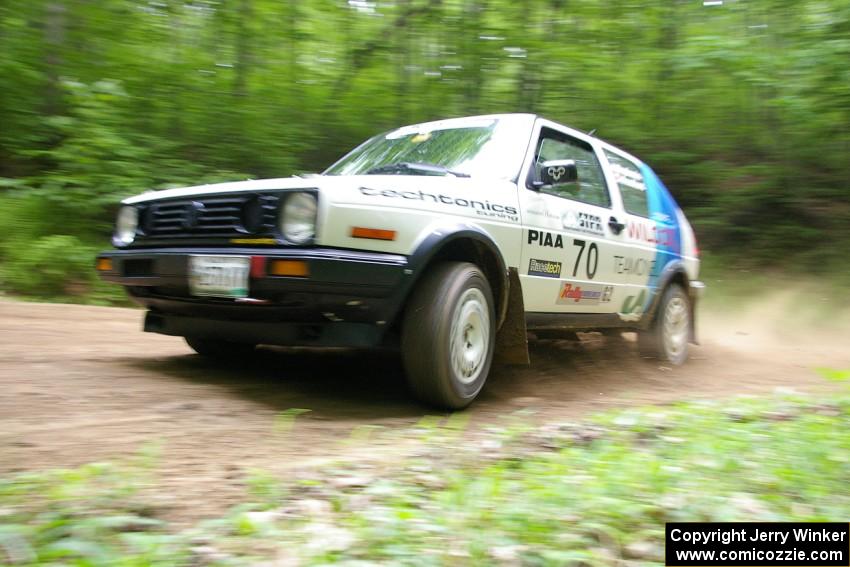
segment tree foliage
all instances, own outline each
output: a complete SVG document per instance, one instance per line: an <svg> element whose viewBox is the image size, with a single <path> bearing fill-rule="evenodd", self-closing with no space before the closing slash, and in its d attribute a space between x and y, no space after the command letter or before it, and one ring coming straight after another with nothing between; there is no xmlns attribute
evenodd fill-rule
<svg viewBox="0 0 850 567"><path fill-rule="evenodd" d="M842 0L726 0L718 7L696 1L596 0L317 0L309 2L266 0L4 0L0 5L0 205L10 209L25 195L42 203L45 217L63 219L32 237L61 233L92 241L107 234L115 200L146 189L224 179L281 176L323 169L360 140L394 125L474 113L532 111L599 135L641 156L659 171L695 224L703 247L779 262L793 257L814 268L839 257L837 248L818 245L824 241L850 243L850 4Z"/></svg>

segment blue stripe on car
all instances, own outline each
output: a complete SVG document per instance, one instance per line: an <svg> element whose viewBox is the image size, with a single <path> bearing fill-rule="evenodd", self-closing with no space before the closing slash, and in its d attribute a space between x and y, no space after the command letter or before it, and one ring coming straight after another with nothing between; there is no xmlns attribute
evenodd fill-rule
<svg viewBox="0 0 850 567"><path fill-rule="evenodd" d="M643 176L647 194L650 218L655 222L656 232L656 250L654 268L650 273L648 284L649 293L644 307L645 311L649 308L659 285L660 277L668 263L681 257L682 249L681 231L679 226L677 212L679 208L672 196L661 180L648 165L641 163L640 169Z"/></svg>

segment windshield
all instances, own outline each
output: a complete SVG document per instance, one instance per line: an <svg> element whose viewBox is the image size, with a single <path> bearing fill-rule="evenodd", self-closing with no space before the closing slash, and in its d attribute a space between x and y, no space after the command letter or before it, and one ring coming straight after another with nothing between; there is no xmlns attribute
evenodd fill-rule
<svg viewBox="0 0 850 567"><path fill-rule="evenodd" d="M525 115L454 119L408 126L372 138L348 154L323 173L327 175L396 174L403 175L449 175L461 177L484 176L515 179L520 169L531 133L533 117Z"/></svg>

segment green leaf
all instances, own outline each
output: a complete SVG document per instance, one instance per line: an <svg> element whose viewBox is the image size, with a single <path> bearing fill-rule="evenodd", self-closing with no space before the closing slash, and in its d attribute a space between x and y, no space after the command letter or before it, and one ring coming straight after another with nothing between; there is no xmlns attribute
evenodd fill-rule
<svg viewBox="0 0 850 567"><path fill-rule="evenodd" d="M819 374L828 380L837 382L846 381L850 380L850 370L838 370L827 368L822 367L815 369Z"/></svg>

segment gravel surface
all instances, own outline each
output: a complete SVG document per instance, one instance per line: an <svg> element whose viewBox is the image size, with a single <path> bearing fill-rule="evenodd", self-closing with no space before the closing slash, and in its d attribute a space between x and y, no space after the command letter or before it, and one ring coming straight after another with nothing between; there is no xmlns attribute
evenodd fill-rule
<svg viewBox="0 0 850 567"><path fill-rule="evenodd" d="M0 474L78 465L94 461L126 459L153 445L158 450L155 487L176 521L192 521L216 515L245 497L245 478L258 469L283 477L298 476L341 457L390 458L404 446L421 451L404 432L435 411L414 402L405 389L400 363L395 356L341 351L325 352L264 348L251 361L229 365L207 361L192 352L181 339L142 333L142 310L0 301ZM671 368L638 358L633 340L581 334L581 341L541 340L532 342L530 367L496 367L480 399L463 415L469 419L463 439L472 439L486 428L521 410L528 420L541 424L582 418L590 412L631 405L660 404L686 399L836 388L812 370L816 367L849 368L848 324L815 334L767 320L768 308L730 318L708 317L701 324L702 345L694 348L685 367ZM284 412L293 408L309 409L290 422Z"/></svg>

